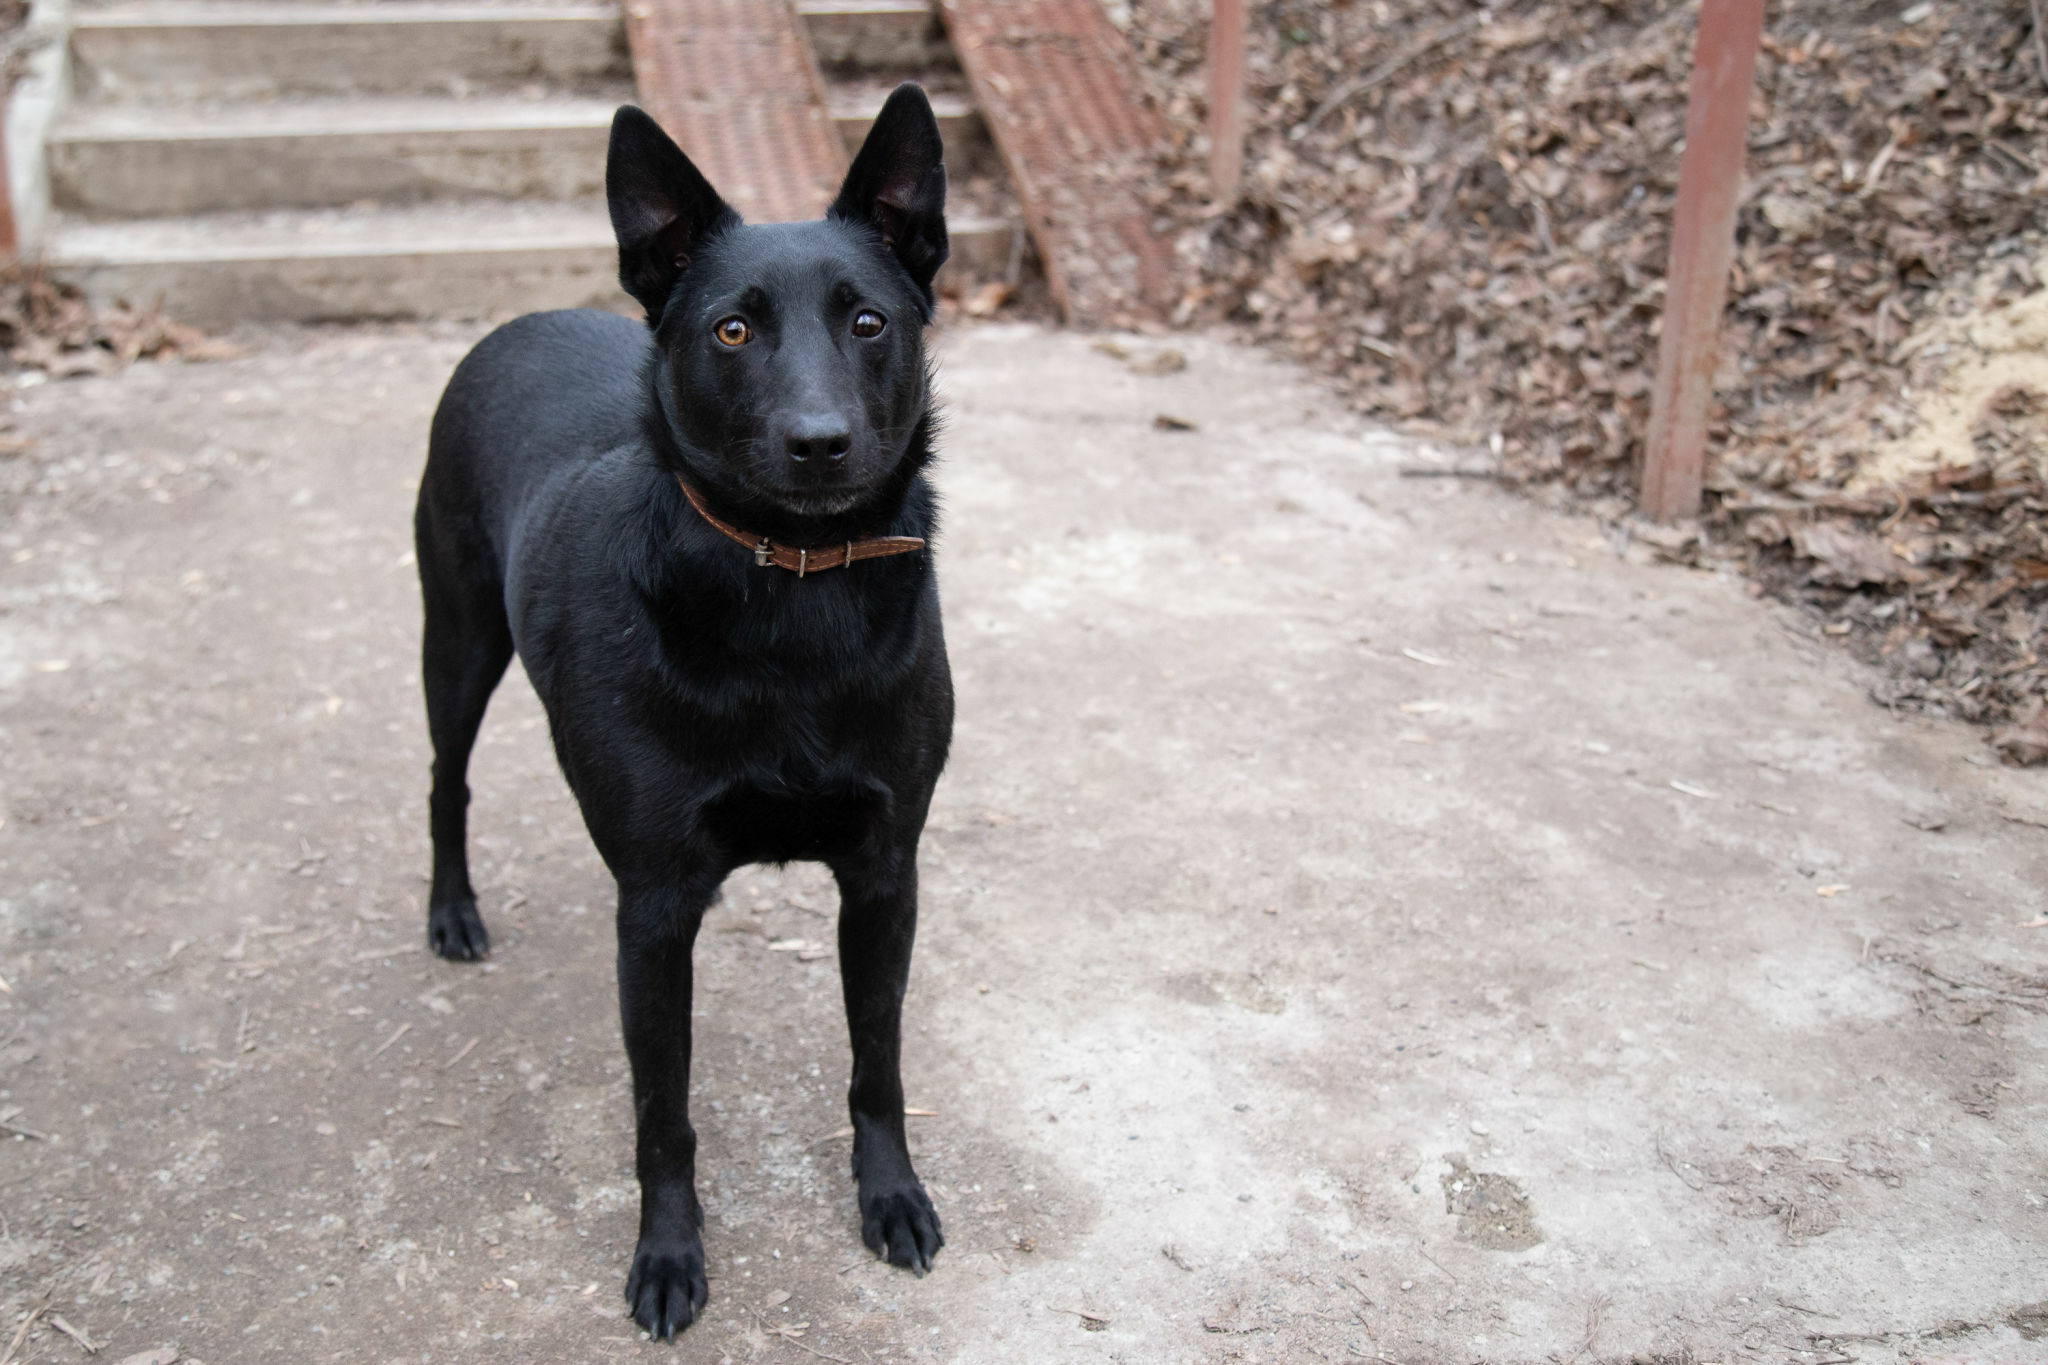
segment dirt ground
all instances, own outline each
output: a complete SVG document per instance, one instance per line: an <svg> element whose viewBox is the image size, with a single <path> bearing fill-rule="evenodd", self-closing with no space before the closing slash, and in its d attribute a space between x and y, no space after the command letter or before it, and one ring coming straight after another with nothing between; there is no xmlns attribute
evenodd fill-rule
<svg viewBox="0 0 2048 1365"><path fill-rule="evenodd" d="M1365 427L1297 370L1218 341L1183 340L1184 371L1021 325L988 325L945 341L947 533L940 548L962 721L925 846L925 922L907 1016L913 1143L950 1241L925 1280L876 1264L858 1244L842 1104L846 1060L825 875L809 867L737 876L701 940L697 1091L713 1302L676 1347L631 1332L620 1293L634 1234L629 1103L615 1013L609 885L553 764L538 706L515 672L492 708L473 775L475 864L497 955L480 969L438 962L423 947L426 746L417 693L409 508L432 401L473 331L384 329L268 334L242 359L43 384L11 399L32 448L0 466L0 1357L203 1361L1524 1361L2021 1362L2048 1359L2048 778L2002 767L1970 731L1870 704L1867 673L1735 578L1646 562L1596 529L1467 480L1402 476L1445 455Z"/></svg>

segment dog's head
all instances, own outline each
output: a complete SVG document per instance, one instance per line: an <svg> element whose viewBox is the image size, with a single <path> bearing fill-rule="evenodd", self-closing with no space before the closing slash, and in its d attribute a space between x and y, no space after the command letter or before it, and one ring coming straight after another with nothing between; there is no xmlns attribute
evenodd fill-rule
<svg viewBox="0 0 2048 1365"><path fill-rule="evenodd" d="M932 278L948 256L942 148L937 124L922 89L907 83L893 93L878 116L825 219L806 223L746 225L651 117L631 105L620 109L613 123L607 169L607 200L619 247L621 284L644 307L656 340L668 420L694 476L746 501L802 518L828 518L854 510L916 471L904 465L925 459L921 429L930 399L922 333L933 312Z"/></svg>

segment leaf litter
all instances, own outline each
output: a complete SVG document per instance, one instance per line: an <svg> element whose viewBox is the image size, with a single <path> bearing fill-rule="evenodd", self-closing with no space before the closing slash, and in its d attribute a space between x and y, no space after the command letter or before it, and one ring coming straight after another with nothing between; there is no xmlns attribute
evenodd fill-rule
<svg viewBox="0 0 2048 1365"><path fill-rule="evenodd" d="M1701 534L1634 531L1660 558L1741 566L1766 590L1826 620L1829 634L1883 669L1877 701L1986 723L2009 762L2048 762L2048 672L2039 656L2048 604L2048 51L2029 0L1958 5L1780 0L1767 13L1710 438L1712 455ZM1176 321L1228 324L1324 371L1363 412L1490 455L1492 477L1620 523L1627 515L1648 416L1697 7L1677 0L1416 0L1274 0L1248 28L1246 173L1235 203L1211 204L1206 169L1207 0L1131 0L1127 29L1172 131L1153 208L1177 232L1185 286Z"/></svg>

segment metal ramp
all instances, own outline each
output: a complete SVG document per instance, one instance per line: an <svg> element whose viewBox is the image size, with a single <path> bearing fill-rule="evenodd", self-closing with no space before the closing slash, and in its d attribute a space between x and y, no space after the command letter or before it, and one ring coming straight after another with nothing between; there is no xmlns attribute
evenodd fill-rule
<svg viewBox="0 0 2048 1365"><path fill-rule="evenodd" d="M790 221L819 217L835 194L848 162L827 102L823 81L799 18L786 0L626 0L626 27L636 85L647 108L733 206L750 221Z"/></svg>
<svg viewBox="0 0 2048 1365"><path fill-rule="evenodd" d="M1151 155L1164 144L1164 128L1144 100L1133 57L1096 0L944 0L939 10L914 0L626 0L627 29L640 98L716 186L749 219L767 221L816 217L830 200L851 153L890 82L917 78L931 91L948 147L954 274L1014 277L1020 256L1019 225L1028 227L1056 304L1069 320L1090 326L1162 319L1172 304L1171 251L1153 232L1139 188L1152 173Z"/></svg>
<svg viewBox="0 0 2048 1365"><path fill-rule="evenodd" d="M1055 298L1067 320L1084 325L1126 325L1163 318L1172 307L1172 251L1151 228L1151 213L1137 189L1154 175L1151 157L1166 143L1163 125L1144 99L1133 55L1096 0L942 0L945 24L1017 192Z"/></svg>

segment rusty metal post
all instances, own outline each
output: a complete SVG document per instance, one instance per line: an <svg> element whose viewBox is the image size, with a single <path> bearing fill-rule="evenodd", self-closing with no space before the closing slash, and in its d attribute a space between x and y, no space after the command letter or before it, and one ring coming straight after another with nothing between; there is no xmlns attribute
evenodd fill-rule
<svg viewBox="0 0 2048 1365"><path fill-rule="evenodd" d="M1734 227L1744 160L1749 108L1765 0L1702 0L1673 228L1667 291L1641 488L1641 511L1652 520L1666 522L1697 516L1703 483L1707 412L1717 360L1717 339L1734 245Z"/></svg>
<svg viewBox="0 0 2048 1365"><path fill-rule="evenodd" d="M1243 165L1245 20L1244 0L1213 0L1210 46L1210 99L1209 103L1210 171L1213 198L1222 203L1236 200Z"/></svg>
<svg viewBox="0 0 2048 1365"><path fill-rule="evenodd" d="M19 254L20 243L13 199L13 188L6 150L5 98L0 96L0 264L12 262Z"/></svg>

